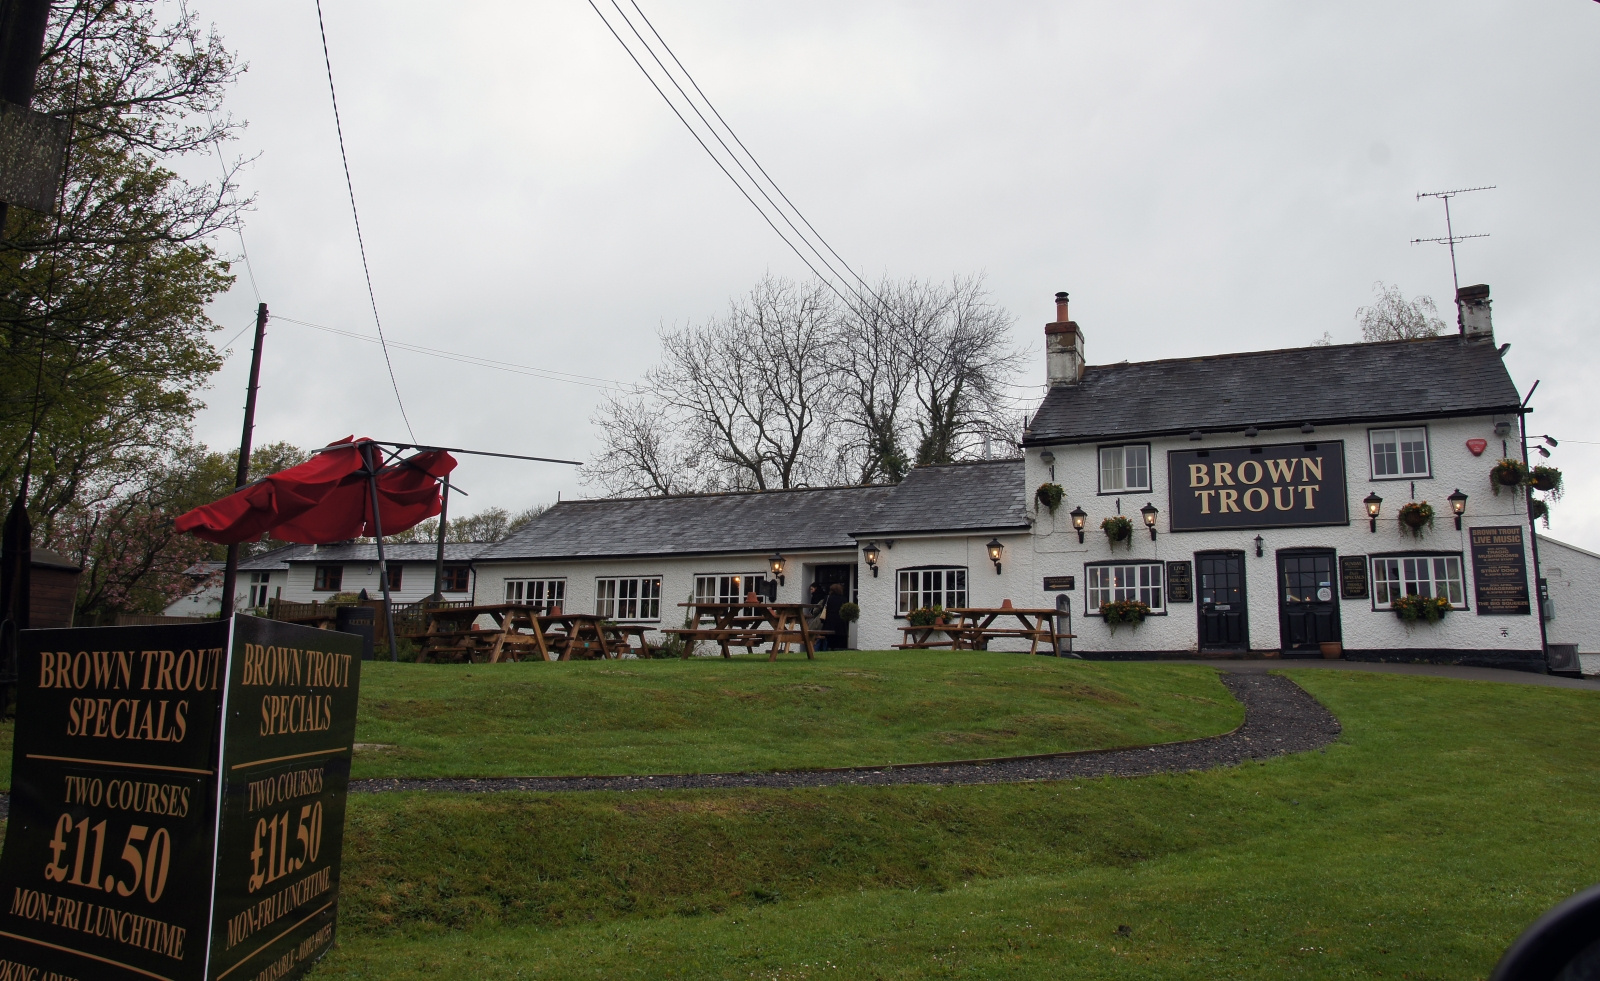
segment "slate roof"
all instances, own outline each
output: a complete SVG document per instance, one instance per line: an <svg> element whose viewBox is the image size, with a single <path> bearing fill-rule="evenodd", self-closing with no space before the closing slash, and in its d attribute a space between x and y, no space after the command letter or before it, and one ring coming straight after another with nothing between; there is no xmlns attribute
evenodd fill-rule
<svg viewBox="0 0 1600 981"><path fill-rule="evenodd" d="M318 546L313 550L312 546L300 546L303 551L285 558L287 562L376 562L378 558L376 543L350 543ZM391 562L432 562L436 560L437 546L434 542L415 543L390 543L385 545L385 558ZM445 543L446 562L466 562L476 557L491 544L482 542L464 543Z"/></svg>
<svg viewBox="0 0 1600 981"><path fill-rule="evenodd" d="M312 546L291 544L274 549L256 556L241 559L238 567L240 571L271 571L288 569L287 559L303 551L309 552Z"/></svg>
<svg viewBox="0 0 1600 981"><path fill-rule="evenodd" d="M1087 367L1078 385L1053 385L1024 435L1024 445L1097 441L1107 439L1180 434L1195 430L1225 432L1256 426L1263 429L1338 422L1387 421L1515 412L1521 399L1494 344L1451 335L1401 341L1311 347Z"/></svg>
<svg viewBox="0 0 1600 981"><path fill-rule="evenodd" d="M703 554L837 549L854 550L857 545L850 535L897 488L886 486L853 486L805 489L559 502L507 540L488 547L477 558L478 563L498 560Z"/></svg>
<svg viewBox="0 0 1600 981"><path fill-rule="evenodd" d="M1024 529L1028 527L1024 465L1021 458L919 467L912 470L868 520L853 527L858 536L937 531Z"/></svg>

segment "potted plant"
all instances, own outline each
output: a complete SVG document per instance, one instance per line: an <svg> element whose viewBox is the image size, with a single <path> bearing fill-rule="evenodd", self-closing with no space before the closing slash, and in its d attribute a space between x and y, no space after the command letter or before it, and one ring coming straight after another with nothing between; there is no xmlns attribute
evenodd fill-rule
<svg viewBox="0 0 1600 981"><path fill-rule="evenodd" d="M912 626L923 627L935 625L935 614L932 607L920 607L910 611L907 615L907 621Z"/></svg>
<svg viewBox="0 0 1600 981"><path fill-rule="evenodd" d="M842 620L847 623L852 623L858 621L860 614L860 608L858 604L853 602L846 602L840 606L839 614Z"/></svg>
<svg viewBox="0 0 1600 981"><path fill-rule="evenodd" d="M1402 529L1408 529L1414 537L1422 538L1424 526L1432 528L1435 515L1434 510L1427 501L1417 502L1413 501L1407 503L1400 508L1398 516Z"/></svg>
<svg viewBox="0 0 1600 981"><path fill-rule="evenodd" d="M1441 597L1430 597L1413 594L1399 597L1391 601L1391 607L1398 617L1408 625L1421 621L1437 623L1453 609L1448 599Z"/></svg>
<svg viewBox="0 0 1600 981"><path fill-rule="evenodd" d="M1491 481L1494 492L1498 494L1501 487L1518 487L1527 481L1528 471L1526 465L1520 461L1507 458L1499 461L1491 470Z"/></svg>
<svg viewBox="0 0 1600 981"><path fill-rule="evenodd" d="M1141 624L1150 612L1150 607L1144 602L1137 600L1119 600L1101 603L1100 608L1101 616L1114 634L1117 626L1126 625L1136 627Z"/></svg>
<svg viewBox="0 0 1600 981"><path fill-rule="evenodd" d="M1036 504L1041 505L1048 509L1053 515L1064 499L1064 490L1061 485L1050 482L1038 486L1035 495Z"/></svg>
<svg viewBox="0 0 1600 981"><path fill-rule="evenodd" d="M1119 542L1128 542L1127 547L1131 550L1132 521L1127 516L1117 515L1103 519L1102 528L1113 546Z"/></svg>
<svg viewBox="0 0 1600 981"><path fill-rule="evenodd" d="M944 608L939 605L932 607L932 611L934 618L933 624L943 626L946 622L946 616Z"/></svg>
<svg viewBox="0 0 1600 981"><path fill-rule="evenodd" d="M1559 468L1541 464L1531 468L1528 473L1528 483L1535 489L1547 493L1551 500L1559 500L1563 491L1562 473Z"/></svg>

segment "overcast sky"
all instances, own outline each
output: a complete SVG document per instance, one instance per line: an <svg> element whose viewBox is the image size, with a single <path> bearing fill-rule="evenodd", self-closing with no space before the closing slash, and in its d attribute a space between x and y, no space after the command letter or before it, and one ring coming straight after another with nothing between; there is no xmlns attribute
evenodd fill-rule
<svg viewBox="0 0 1600 981"><path fill-rule="evenodd" d="M1600 4L1593 1L1298 3L639 2L760 162L844 258L871 277L983 272L1033 358L1027 383L1043 382L1042 325L1053 318L1052 293L1068 289L1093 364L1359 339L1354 315L1378 279L1435 299L1454 326L1448 251L1409 240L1444 235L1442 207L1416 192L1493 184L1452 204L1457 233L1490 233L1458 247L1461 282L1492 285L1496 334L1522 391L1540 379L1531 431L1556 435L1570 490L1553 515L1552 535L1600 551L1600 430L1594 426L1600 143ZM329 46L379 310L390 340L603 379L634 381L655 361L657 328L712 316L766 272L803 277L807 270L716 169L583 0L433 3L324 0ZM275 314L364 334L374 333L336 139L313 2L197 1L249 67L230 104L249 125L233 152L254 157L241 179L258 200L243 231L261 296ZM597 389L394 350L393 369L418 439L437 444L585 460L594 454ZM406 435L377 346L276 320L267 339L256 438L316 446L351 433L403 440ZM523 507L587 493L570 467L464 458L454 508ZM246 333L208 394L198 434L217 448L236 443L249 353ZM241 262L239 282L213 309L223 343L251 321L257 296ZM1261 380L1263 384L1316 386L1315 377Z"/></svg>

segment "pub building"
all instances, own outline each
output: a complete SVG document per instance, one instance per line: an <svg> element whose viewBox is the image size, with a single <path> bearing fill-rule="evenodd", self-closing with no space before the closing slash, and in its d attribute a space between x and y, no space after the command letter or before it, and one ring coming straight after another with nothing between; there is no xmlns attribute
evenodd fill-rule
<svg viewBox="0 0 1600 981"><path fill-rule="evenodd" d="M1461 330L1448 336L1094 366L1085 363L1084 332L1067 316L1067 294L1057 294L1057 320L1045 326L1049 393L1022 436L1020 458L917 467L900 484L562 502L472 559L474 601L558 605L660 630L680 626L689 600L735 602L753 593L780 602L804 602L837 584L860 606L860 618L836 644L882 650L904 642L909 613L925 606L1054 608L1076 654L1088 658L1274 656L1342 656L1544 669L1544 641L1600 653L1600 618L1583 619L1600 605L1600 557L1545 539L1562 557L1546 638L1531 589L1537 556L1523 490L1493 485L1489 471L1502 457L1522 458L1520 399L1492 333L1487 286L1460 290ZM1450 609L1436 620L1401 621L1390 603L1411 596L1443 598ZM1130 600L1150 610L1138 624L1107 622L1100 606ZM1408 502L1429 503L1434 521L1414 532L1400 517ZM1114 541L1103 526L1121 517L1131 527ZM1039 498L1044 484L1061 489L1055 509Z"/></svg>

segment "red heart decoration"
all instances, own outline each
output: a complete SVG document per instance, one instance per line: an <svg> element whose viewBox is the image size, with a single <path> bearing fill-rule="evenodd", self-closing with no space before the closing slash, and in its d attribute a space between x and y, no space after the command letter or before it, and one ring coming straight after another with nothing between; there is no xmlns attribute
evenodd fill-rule
<svg viewBox="0 0 1600 981"><path fill-rule="evenodd" d="M1488 441L1481 438L1473 438L1466 441L1466 446L1474 456L1481 456L1487 447Z"/></svg>

